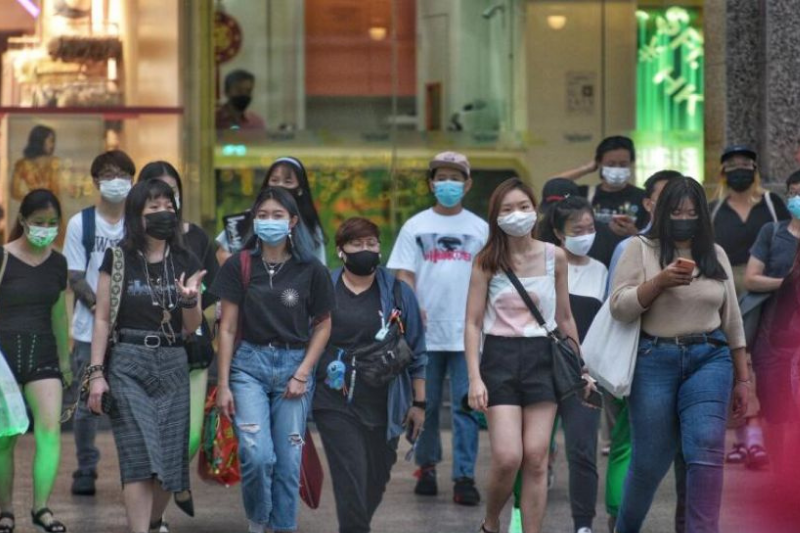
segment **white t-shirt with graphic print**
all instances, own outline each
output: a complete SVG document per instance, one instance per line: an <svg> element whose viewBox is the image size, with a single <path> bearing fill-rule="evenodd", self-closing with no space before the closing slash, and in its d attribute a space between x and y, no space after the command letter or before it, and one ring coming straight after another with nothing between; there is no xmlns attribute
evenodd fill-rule
<svg viewBox="0 0 800 533"><path fill-rule="evenodd" d="M70 271L85 271L88 284L96 293L99 277L99 271L106 249L117 246L124 236L124 218L115 224L110 224L95 211L95 243L89 259L89 265L86 264L86 253L83 243L83 222L82 213L78 212L68 222L64 252ZM72 333L75 340L83 342L91 342L93 329L93 312L81 302L77 301L73 318Z"/></svg>
<svg viewBox="0 0 800 533"><path fill-rule="evenodd" d="M467 210L462 210L458 215L446 216L438 214L431 208L414 216L403 225L388 262L388 268L406 270L415 273L417 300L427 316L426 343L428 351L464 351L464 330L467 296L472 266L475 258L488 239L488 225L484 220Z"/></svg>

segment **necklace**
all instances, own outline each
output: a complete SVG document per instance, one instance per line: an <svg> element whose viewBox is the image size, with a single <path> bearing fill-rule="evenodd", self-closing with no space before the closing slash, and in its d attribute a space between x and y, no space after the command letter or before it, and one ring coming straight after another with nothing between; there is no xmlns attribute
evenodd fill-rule
<svg viewBox="0 0 800 533"><path fill-rule="evenodd" d="M151 280L149 265L145 256L140 250L139 254L143 262L145 278L152 305L158 307L162 310L162 317L160 325L160 330L170 345L175 342L176 336L171 323L172 316L171 311L177 305L177 293L173 299L173 286L170 285L169 280L175 278L175 274L174 265L167 245L162 262L162 275L156 277L154 281ZM170 278L170 269L172 272L172 278Z"/></svg>
<svg viewBox="0 0 800 533"><path fill-rule="evenodd" d="M261 259L262 263L269 276L270 282L270 288L273 288L273 279L282 269L284 265L285 265L289 258L284 258L284 260L278 263L271 263L266 260L262 254Z"/></svg>

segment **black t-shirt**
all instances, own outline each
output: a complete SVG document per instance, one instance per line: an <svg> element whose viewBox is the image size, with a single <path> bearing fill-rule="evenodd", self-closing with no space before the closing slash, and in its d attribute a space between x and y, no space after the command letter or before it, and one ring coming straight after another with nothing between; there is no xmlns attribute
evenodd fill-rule
<svg viewBox="0 0 800 533"><path fill-rule="evenodd" d="M52 309L67 286L67 263L65 257L53 250L49 256L41 265L31 266L9 253L5 274L0 285L0 331L19 333L53 334ZM0 261L2 257L2 247L0 247Z"/></svg>
<svg viewBox="0 0 800 533"><path fill-rule="evenodd" d="M599 185L594 188L594 196L590 200L595 212L596 221L601 223L608 224L614 215L624 214L635 218L637 228L642 229L649 223L649 216L643 205L646 194L644 190L633 185L629 185L618 191L606 191ZM589 187L580 187L581 195L588 196Z"/></svg>
<svg viewBox="0 0 800 533"><path fill-rule="evenodd" d="M239 313L243 313L243 324L242 339L257 345L265 345L272 342L303 344L309 341L311 333L311 318L323 316L331 312L334 306L333 288L329 272L318 260L314 259L306 263L300 263L293 257L286 261L274 275L271 284L269 274L259 255L251 256L251 268L249 285L245 293L241 277L241 259L238 253L230 257L221 268L210 290L215 296L239 305Z"/></svg>
<svg viewBox="0 0 800 533"><path fill-rule="evenodd" d="M215 245L204 231L196 225L190 223L188 232L183 235L187 249L193 253L206 272L203 283L207 288L211 286L219 270L219 264L215 255ZM216 299L207 289L203 294L202 306L205 308L215 303Z"/></svg>
<svg viewBox="0 0 800 533"><path fill-rule="evenodd" d="M171 314L171 325L175 334L180 335L182 328L182 311L177 305L178 292L174 281L184 273L187 279L201 269L199 262L193 254L185 250L172 249L164 260L154 263L147 263L143 255L138 252L124 252L125 266L122 295L117 322L117 328L135 329L150 332L160 332L164 309L158 305L163 302ZM112 273L113 249L107 249L99 272Z"/></svg>
<svg viewBox="0 0 800 533"><path fill-rule="evenodd" d="M328 348L323 355L317 367L317 379L314 410L335 410L351 412L365 425L372 427L383 427L387 425L388 384L381 387L373 387L356 378L356 385L353 391L353 398L350 403L341 390L331 389L325 382L328 364L337 359L339 349L347 350L368 345L375 341L375 335L381 327L381 322L379 312L382 308L380 289L376 278L369 289L359 294L352 293L341 277L335 287L336 307L332 313L332 330ZM344 382L350 388L352 367L348 364Z"/></svg>
<svg viewBox="0 0 800 533"><path fill-rule="evenodd" d="M755 242L762 227L773 220L764 196L762 200L751 209L746 221L742 221L741 217L729 206L727 199L723 202L714 216L713 223L716 241L724 250L728 256L732 266L745 265L749 259L749 251ZM776 194L770 194L771 198L778 220L789 220L791 216L782 200ZM717 207L719 201L713 201L709 206L712 215Z"/></svg>

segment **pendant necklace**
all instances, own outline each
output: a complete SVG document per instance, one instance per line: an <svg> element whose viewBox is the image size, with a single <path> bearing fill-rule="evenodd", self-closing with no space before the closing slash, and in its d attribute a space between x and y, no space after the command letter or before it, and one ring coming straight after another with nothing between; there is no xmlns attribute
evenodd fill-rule
<svg viewBox="0 0 800 533"><path fill-rule="evenodd" d="M162 262L162 275L156 278L154 288L151 282L149 267L147 260L143 253L139 252L141 258L144 266L144 271L152 305L158 307L162 310L162 316L160 326L161 332L167 340L169 344L173 344L177 338L171 323L172 316L171 311L177 305L177 295L173 299L172 288L169 282L170 268L171 267L173 280L175 275L171 257L169 254L169 247L167 245Z"/></svg>
<svg viewBox="0 0 800 533"><path fill-rule="evenodd" d="M262 263L269 276L270 284L270 288L273 288L273 279L282 269L288 259L284 259L282 262L276 263L268 263L262 254L261 259Z"/></svg>

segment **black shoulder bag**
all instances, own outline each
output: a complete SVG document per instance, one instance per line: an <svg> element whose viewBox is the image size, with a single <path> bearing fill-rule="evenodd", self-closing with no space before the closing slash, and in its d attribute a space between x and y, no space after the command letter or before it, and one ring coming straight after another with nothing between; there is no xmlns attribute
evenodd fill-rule
<svg viewBox="0 0 800 533"><path fill-rule="evenodd" d="M583 361L579 353L577 342L570 337L565 336L556 328L552 330L548 328L545 320L519 279L511 269L504 268L505 273L540 326L546 331L551 343L551 349L553 362L554 384L558 402L562 402L585 388L587 384L582 375ZM584 401L593 407L598 407L602 405L602 399L594 397L590 400ZM597 391L593 391L598 395Z"/></svg>
<svg viewBox="0 0 800 533"><path fill-rule="evenodd" d="M406 342L402 323L401 286L399 281L395 280L393 287L394 301L394 309L400 311L400 316L390 322L387 335L381 340L351 351L346 355L352 367L351 390L356 376L363 379L365 383L373 387L380 387L386 385L405 370L411 363L413 359L413 352Z"/></svg>

